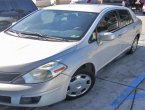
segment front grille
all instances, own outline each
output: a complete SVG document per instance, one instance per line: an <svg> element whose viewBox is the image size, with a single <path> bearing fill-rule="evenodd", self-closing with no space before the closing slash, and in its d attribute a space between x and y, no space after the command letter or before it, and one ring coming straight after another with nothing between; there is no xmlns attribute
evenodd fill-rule
<svg viewBox="0 0 145 110"><path fill-rule="evenodd" d="M38 104L41 98L41 96L38 96L34 97L21 97L20 104Z"/></svg>
<svg viewBox="0 0 145 110"><path fill-rule="evenodd" d="M20 75L21 74L8 73L0 73L0 82L10 82Z"/></svg>
<svg viewBox="0 0 145 110"><path fill-rule="evenodd" d="M0 96L0 103L11 103L11 97L7 96Z"/></svg>

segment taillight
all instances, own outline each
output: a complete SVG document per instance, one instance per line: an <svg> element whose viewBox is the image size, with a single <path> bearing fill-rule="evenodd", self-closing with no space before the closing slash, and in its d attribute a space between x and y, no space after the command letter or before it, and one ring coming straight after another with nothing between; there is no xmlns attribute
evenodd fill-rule
<svg viewBox="0 0 145 110"><path fill-rule="evenodd" d="M145 7L145 2L144 5Z"/></svg>

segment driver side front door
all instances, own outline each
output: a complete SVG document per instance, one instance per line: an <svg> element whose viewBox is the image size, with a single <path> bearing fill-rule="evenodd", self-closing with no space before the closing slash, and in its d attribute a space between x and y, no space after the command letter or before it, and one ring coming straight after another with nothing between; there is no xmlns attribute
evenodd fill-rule
<svg viewBox="0 0 145 110"><path fill-rule="evenodd" d="M121 44L120 40L118 36L119 25L118 19L116 11L111 11L107 13L106 13L103 18L102 18L97 26L95 31L97 36L98 33L105 32L111 32L117 37L113 40L105 41L100 41L98 37L97 41L98 43L96 44L94 57L95 65L98 70L100 69L110 62L115 58L121 53Z"/></svg>

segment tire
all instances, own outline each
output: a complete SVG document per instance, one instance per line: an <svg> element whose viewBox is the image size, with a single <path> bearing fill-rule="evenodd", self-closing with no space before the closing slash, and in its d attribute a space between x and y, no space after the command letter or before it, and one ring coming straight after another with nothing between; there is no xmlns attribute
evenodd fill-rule
<svg viewBox="0 0 145 110"><path fill-rule="evenodd" d="M132 54L136 51L138 47L138 43L139 37L135 37L135 38L130 49L128 53L131 54Z"/></svg>
<svg viewBox="0 0 145 110"><path fill-rule="evenodd" d="M95 76L94 74L82 69L78 71L72 76L72 77L69 84L67 92L66 100L70 100L78 98L84 95L90 91L93 86L95 82Z"/></svg>

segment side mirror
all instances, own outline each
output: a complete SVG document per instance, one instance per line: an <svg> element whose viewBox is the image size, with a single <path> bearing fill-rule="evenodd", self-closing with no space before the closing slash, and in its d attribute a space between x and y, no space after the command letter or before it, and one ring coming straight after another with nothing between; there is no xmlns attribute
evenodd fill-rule
<svg viewBox="0 0 145 110"><path fill-rule="evenodd" d="M115 39L116 38L114 34L110 32L100 32L98 35L101 41L110 41Z"/></svg>

